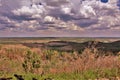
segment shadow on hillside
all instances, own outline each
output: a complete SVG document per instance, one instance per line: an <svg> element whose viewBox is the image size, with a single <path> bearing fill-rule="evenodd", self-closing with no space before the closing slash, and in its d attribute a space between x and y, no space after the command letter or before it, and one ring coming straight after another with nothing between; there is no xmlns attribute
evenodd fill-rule
<svg viewBox="0 0 120 80"><path fill-rule="evenodd" d="M62 51L71 52L76 51L80 53L87 47L92 48L94 47L101 51L105 52L103 53L107 52L111 52L115 54L119 52L120 50L120 41L110 42L112 43L107 43L95 41L89 41L81 43L74 42L62 41L51 41L47 43L24 43L23 45L33 48L42 48L55 50Z"/></svg>

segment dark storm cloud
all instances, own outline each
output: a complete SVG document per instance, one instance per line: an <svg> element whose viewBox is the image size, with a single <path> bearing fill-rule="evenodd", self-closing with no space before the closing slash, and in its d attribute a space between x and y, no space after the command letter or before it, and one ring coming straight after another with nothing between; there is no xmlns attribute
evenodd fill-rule
<svg viewBox="0 0 120 80"><path fill-rule="evenodd" d="M117 5L119 8L120 10L120 0L117 0Z"/></svg>
<svg viewBox="0 0 120 80"><path fill-rule="evenodd" d="M82 27L89 27L90 26L98 23L98 20L97 19L93 19L89 18L90 19L86 18L88 19L82 19L75 21L76 24Z"/></svg>
<svg viewBox="0 0 120 80"><path fill-rule="evenodd" d="M103 25L104 26L100 26L92 28L92 30L96 30L103 31L110 30L110 27L107 27Z"/></svg>
<svg viewBox="0 0 120 80"><path fill-rule="evenodd" d="M45 0L45 1L48 6L55 7L60 7L62 5L69 3L67 0Z"/></svg>
<svg viewBox="0 0 120 80"><path fill-rule="evenodd" d="M36 30L48 30L50 28L46 27L37 27Z"/></svg>
<svg viewBox="0 0 120 80"><path fill-rule="evenodd" d="M4 20L0 19L0 24L8 24L8 22Z"/></svg>
<svg viewBox="0 0 120 80"><path fill-rule="evenodd" d="M27 20L35 20L37 18L31 18L30 16L22 15L18 16L13 14L14 13L9 14L11 13L6 13L5 15L5 13L1 16L5 16L12 20L20 21Z"/></svg>
<svg viewBox="0 0 120 80"><path fill-rule="evenodd" d="M64 21L68 21L73 20L73 17L67 14L61 14L59 17Z"/></svg>

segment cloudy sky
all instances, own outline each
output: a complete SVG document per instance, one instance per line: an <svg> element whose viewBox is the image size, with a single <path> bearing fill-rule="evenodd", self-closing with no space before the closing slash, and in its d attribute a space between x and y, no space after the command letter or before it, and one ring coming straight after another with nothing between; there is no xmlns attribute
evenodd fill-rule
<svg viewBox="0 0 120 80"><path fill-rule="evenodd" d="M106 3L104 3L99 0L0 0L0 37L120 37L120 0L110 0Z"/></svg>

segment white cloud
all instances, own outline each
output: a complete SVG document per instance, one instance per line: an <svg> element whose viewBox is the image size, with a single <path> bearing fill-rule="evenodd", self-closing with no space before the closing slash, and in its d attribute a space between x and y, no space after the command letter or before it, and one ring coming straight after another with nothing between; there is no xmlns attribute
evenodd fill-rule
<svg viewBox="0 0 120 80"><path fill-rule="evenodd" d="M80 9L80 11L79 12L86 17L90 17L91 15L91 14L95 16L96 15L95 11L91 6L87 5L83 5Z"/></svg>
<svg viewBox="0 0 120 80"><path fill-rule="evenodd" d="M60 5L62 6L60 7L62 12L65 14L71 14L72 6L73 5L69 3L69 4L64 5Z"/></svg>
<svg viewBox="0 0 120 80"><path fill-rule="evenodd" d="M44 22L54 22L55 20L55 18L51 16L47 16L44 18Z"/></svg>
<svg viewBox="0 0 120 80"><path fill-rule="evenodd" d="M66 14L70 14L71 12L71 8L67 7L62 7L61 11Z"/></svg>
<svg viewBox="0 0 120 80"><path fill-rule="evenodd" d="M40 15L47 13L46 12L46 10L44 6L40 5L33 4L33 5L29 7L30 6L23 6L19 9L11 11L16 15L20 15L18 16L22 15L31 16L37 17L37 16L40 17ZM35 16L34 16L34 15L35 15Z"/></svg>

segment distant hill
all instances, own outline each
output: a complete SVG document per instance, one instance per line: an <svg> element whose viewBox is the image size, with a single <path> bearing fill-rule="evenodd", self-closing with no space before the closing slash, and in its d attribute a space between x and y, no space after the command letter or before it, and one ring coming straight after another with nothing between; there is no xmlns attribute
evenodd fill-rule
<svg viewBox="0 0 120 80"><path fill-rule="evenodd" d="M111 52L116 53L120 51L120 41L117 41L108 43L95 41L89 41L81 43L76 42L62 41L51 41L47 43L24 43L23 45L30 47L39 47L37 48L41 47L44 48L57 50L62 51L68 51L68 52L72 51L76 51L80 52L84 50L86 47L91 48L95 47L96 48L99 50L106 52Z"/></svg>

